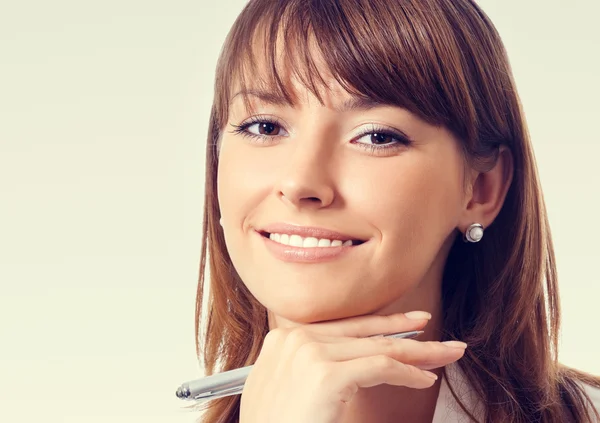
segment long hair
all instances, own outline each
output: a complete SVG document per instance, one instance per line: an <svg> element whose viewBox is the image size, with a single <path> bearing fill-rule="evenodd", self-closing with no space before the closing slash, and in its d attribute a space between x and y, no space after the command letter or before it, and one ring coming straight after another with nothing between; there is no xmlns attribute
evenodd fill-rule
<svg viewBox="0 0 600 423"><path fill-rule="evenodd" d="M322 53L327 71L349 93L405 108L431 124L445 126L460 140L466 164L482 172L491 169L495 163L500 145L510 148L514 162L514 176L501 211L478 244L464 243L458 235L449 254L442 281L444 339L460 339L470 346L458 363L485 406L485 423L526 422L562 423L591 421L589 401L581 383L600 387L600 379L558 363L558 341L560 309L555 256L546 210L526 123L505 48L494 25L473 0L250 0L231 28L218 61L206 153L206 180L201 256L195 320L197 353L208 375L255 363L268 329L267 312L244 285L230 260L221 228L216 182L219 140L228 120L229 101L234 87L263 86L293 101L276 60L283 56L297 79L319 99L324 80L311 50L315 45ZM208 423L233 423L239 420L240 395L212 400L202 420ZM451 391L473 421L477 421L463 405L450 384ZM266 72L258 72L259 61Z"/></svg>

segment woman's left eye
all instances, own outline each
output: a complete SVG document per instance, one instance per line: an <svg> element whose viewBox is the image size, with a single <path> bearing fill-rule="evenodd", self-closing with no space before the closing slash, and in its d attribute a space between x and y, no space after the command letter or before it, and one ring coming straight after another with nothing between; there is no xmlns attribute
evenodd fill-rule
<svg viewBox="0 0 600 423"><path fill-rule="evenodd" d="M355 142L362 144L377 146L382 146L386 145L399 143L404 144L410 144L407 138L399 134L394 134L389 132L381 131L371 131L362 135L355 139ZM367 142L360 142L357 140L363 140L363 139Z"/></svg>
<svg viewBox="0 0 600 423"><path fill-rule="evenodd" d="M366 129L360 134L353 139L352 143L371 154L384 156L393 154L413 144L409 137L396 130L389 129L372 124L369 128Z"/></svg>

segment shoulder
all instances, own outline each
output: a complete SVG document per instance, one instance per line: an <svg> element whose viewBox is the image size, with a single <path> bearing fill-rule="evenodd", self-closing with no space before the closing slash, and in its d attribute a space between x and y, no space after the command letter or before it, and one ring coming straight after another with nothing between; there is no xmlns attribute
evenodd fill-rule
<svg viewBox="0 0 600 423"><path fill-rule="evenodd" d="M485 405L479 398L475 396L468 381L460 368L455 362L446 366L446 376L442 378L438 399L436 405L433 423L447 423L452 422L460 423L472 421L462 409L456 401L447 384L446 377L451 383L456 393L460 398L463 403L480 421L484 421L485 409ZM594 409L600 414L600 388L578 380L578 383L589 398L588 407L590 411L591 421L595 423L600 423L600 420L595 418Z"/></svg>

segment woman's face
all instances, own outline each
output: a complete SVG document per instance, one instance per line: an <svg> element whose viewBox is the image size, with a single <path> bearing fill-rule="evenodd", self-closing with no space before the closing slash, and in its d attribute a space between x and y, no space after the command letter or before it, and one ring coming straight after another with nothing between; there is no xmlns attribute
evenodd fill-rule
<svg viewBox="0 0 600 423"><path fill-rule="evenodd" d="M236 270L249 290L282 324L306 323L358 315L419 309L431 310L438 298L444 263L464 208L463 177L463 160L457 140L444 128L429 125L404 109L387 105L354 104L359 108L348 108L353 97L332 83L323 93L324 106L301 85L293 83L298 100L295 106L280 104L274 98L256 93L249 97L255 109L253 115L245 110L241 95L233 96L228 123L223 132L218 171L218 196L227 247ZM281 241L297 243L299 238L272 240L264 236L266 231L292 235L294 230L276 225L300 226L301 243L307 237L364 241L359 245L336 247L312 247L309 241L301 247L281 245ZM342 233L342 237L304 230L307 226ZM240 134L233 125L242 125ZM411 140L406 145L402 133Z"/></svg>

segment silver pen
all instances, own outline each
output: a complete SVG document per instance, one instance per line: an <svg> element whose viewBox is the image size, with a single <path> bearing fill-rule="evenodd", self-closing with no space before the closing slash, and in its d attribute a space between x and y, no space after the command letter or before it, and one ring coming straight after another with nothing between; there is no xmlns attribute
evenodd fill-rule
<svg viewBox="0 0 600 423"><path fill-rule="evenodd" d="M176 390L176 396L181 399L186 400L203 402L222 397L241 394L246 380L254 365L244 367L219 373L184 383ZM410 331L381 335L374 335L370 337L380 337L380 336L399 339L406 338L413 338L423 333L423 331Z"/></svg>

